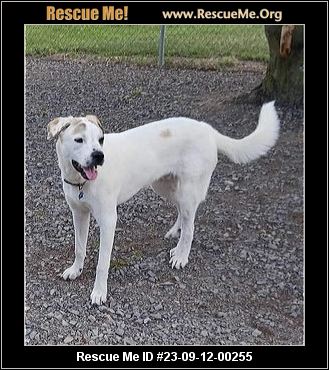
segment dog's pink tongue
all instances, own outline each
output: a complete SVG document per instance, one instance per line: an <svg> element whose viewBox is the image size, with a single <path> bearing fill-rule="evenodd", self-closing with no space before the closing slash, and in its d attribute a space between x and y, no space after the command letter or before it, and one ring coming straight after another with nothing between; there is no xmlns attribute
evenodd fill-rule
<svg viewBox="0 0 329 370"><path fill-rule="evenodd" d="M97 176L97 172L95 168L93 167L91 168L83 168L84 171L86 175L89 180L95 180Z"/></svg>

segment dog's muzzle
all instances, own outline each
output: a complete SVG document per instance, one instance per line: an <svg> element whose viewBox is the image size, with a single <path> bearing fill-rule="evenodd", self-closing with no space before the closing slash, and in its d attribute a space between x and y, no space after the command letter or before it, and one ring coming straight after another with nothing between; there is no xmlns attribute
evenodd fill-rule
<svg viewBox="0 0 329 370"><path fill-rule="evenodd" d="M104 162L104 153L100 151L96 151L91 154L92 160L92 164L96 166L98 165L102 165Z"/></svg>
<svg viewBox="0 0 329 370"><path fill-rule="evenodd" d="M75 170L79 172L84 179L89 180L95 180L97 176L97 166L99 165L101 166L104 162L104 156L103 152L99 151L96 151L91 154L91 164L85 167L81 166L77 161L73 160L72 159L72 164Z"/></svg>

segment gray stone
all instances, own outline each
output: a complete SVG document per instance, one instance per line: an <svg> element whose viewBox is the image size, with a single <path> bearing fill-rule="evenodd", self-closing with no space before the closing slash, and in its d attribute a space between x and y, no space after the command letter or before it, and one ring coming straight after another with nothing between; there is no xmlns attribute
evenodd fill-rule
<svg viewBox="0 0 329 370"><path fill-rule="evenodd" d="M253 329L252 335L255 337L257 337L263 333L259 330L257 329L255 329L254 331Z"/></svg>
<svg viewBox="0 0 329 370"><path fill-rule="evenodd" d="M64 343L66 344L70 343L75 339L71 336L69 335L64 339Z"/></svg>
<svg viewBox="0 0 329 370"><path fill-rule="evenodd" d="M115 333L121 337L124 335L124 330L121 328L117 328L119 329L116 329Z"/></svg>

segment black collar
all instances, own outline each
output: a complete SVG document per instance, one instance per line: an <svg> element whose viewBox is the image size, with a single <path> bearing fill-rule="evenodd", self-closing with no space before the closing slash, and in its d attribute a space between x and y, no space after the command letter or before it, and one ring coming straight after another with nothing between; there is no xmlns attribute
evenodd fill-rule
<svg viewBox="0 0 329 370"><path fill-rule="evenodd" d="M64 178L64 182L73 186L77 186L79 189L80 190L81 190L87 181L87 180L82 183L72 183L69 181L65 179Z"/></svg>

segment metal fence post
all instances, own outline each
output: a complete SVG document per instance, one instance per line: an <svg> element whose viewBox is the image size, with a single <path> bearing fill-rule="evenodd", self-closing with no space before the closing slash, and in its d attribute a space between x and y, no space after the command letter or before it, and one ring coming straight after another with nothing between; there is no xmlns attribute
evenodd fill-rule
<svg viewBox="0 0 329 370"><path fill-rule="evenodd" d="M165 42L165 25L161 25L160 28L159 44L158 53L158 64L161 68L164 64L164 60Z"/></svg>

